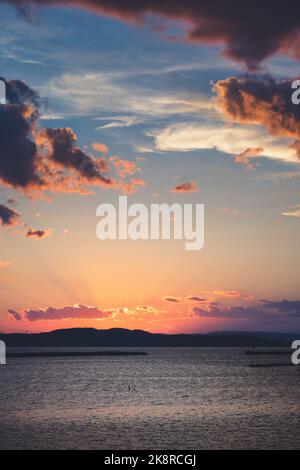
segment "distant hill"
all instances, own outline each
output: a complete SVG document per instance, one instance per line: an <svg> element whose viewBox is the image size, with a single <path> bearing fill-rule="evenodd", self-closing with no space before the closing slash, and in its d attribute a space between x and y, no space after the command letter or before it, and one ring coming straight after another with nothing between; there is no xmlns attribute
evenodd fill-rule
<svg viewBox="0 0 300 470"><path fill-rule="evenodd" d="M212 336L219 335L225 336L230 335L237 335L244 336L245 334L248 336L268 339L273 341L286 342L290 343L290 344L296 339L300 339L300 332L298 333L292 333L270 332L246 332L246 333L242 331L220 331L216 332L212 332L207 334Z"/></svg>
<svg viewBox="0 0 300 470"><path fill-rule="evenodd" d="M281 347L279 346L290 347L292 339L299 339L300 335L284 334L277 333L219 332L204 334L164 334L150 333L142 330L114 329L100 330L89 328L75 328L73 329L65 329L42 333L20 334L0 334L0 340L4 340L8 347Z"/></svg>

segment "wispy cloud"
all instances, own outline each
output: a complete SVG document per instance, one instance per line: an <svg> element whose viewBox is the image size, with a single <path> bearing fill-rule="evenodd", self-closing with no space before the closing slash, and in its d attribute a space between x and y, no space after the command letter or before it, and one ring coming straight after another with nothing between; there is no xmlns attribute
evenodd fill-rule
<svg viewBox="0 0 300 470"><path fill-rule="evenodd" d="M108 148L105 144L101 143L93 143L92 146L93 150L102 154L107 154L108 152Z"/></svg>
<svg viewBox="0 0 300 470"><path fill-rule="evenodd" d="M234 161L239 164L243 164L247 170L254 170L257 166L258 165L253 159L253 157L257 157L263 153L265 149L258 147L255 148L251 147L246 148L243 152L236 156Z"/></svg>
<svg viewBox="0 0 300 470"><path fill-rule="evenodd" d="M95 120L102 121L107 121L107 123L97 127L94 129L97 130L110 129L115 128L130 127L141 123L145 121L142 119L136 116L114 116L112 117L103 117L95 118Z"/></svg>
<svg viewBox="0 0 300 470"><path fill-rule="evenodd" d="M211 124L195 122L193 123L183 123L173 124L160 131L153 133L154 145L155 150L162 151L174 151L185 152L199 150L213 149L234 156L242 154L248 148L250 143L253 148L262 148L261 154L248 154L249 163L251 158L257 158L258 156L290 162L297 162L297 158L293 149L289 147L289 139L279 137L268 134L268 132L258 126L246 126L230 124L223 122L212 122Z"/></svg>
<svg viewBox="0 0 300 470"><path fill-rule="evenodd" d="M114 73L92 73L80 74L65 74L51 79L40 88L40 92L45 96L57 99L64 104L67 110L79 115L98 114L101 109L102 116L97 116L97 120L110 121L97 129L130 126L142 122L146 119L152 119L156 116L170 116L180 114L194 114L204 110L214 113L218 113L217 106L211 97L187 91L168 92L164 90L159 91L154 88L146 88L135 83L134 76L118 74L118 79ZM115 116L110 113L115 113Z"/></svg>
<svg viewBox="0 0 300 470"><path fill-rule="evenodd" d="M11 262L3 260L0 259L0 269L4 269L3 268L11 266Z"/></svg>
<svg viewBox="0 0 300 470"><path fill-rule="evenodd" d="M283 217L284 216L300 218L300 204L295 206L289 210L282 212Z"/></svg>

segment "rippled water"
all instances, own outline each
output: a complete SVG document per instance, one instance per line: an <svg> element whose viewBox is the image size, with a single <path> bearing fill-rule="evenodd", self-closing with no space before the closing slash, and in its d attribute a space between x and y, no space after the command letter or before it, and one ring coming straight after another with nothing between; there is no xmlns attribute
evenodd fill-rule
<svg viewBox="0 0 300 470"><path fill-rule="evenodd" d="M5 449L175 449L254 448L300 448L300 366L252 369L247 365L254 360L245 356L242 349L173 349L148 348L149 356L118 357L28 358L9 359L7 366L0 366L1 389L0 414L0 448Z"/></svg>

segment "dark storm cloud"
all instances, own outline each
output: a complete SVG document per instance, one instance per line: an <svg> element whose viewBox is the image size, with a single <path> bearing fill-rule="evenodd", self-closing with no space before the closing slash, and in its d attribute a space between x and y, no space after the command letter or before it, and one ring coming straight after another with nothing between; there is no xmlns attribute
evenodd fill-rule
<svg viewBox="0 0 300 470"><path fill-rule="evenodd" d="M2 204L0 204L0 221L2 225L7 226L11 226L16 225L20 222L19 221L20 214L14 210Z"/></svg>
<svg viewBox="0 0 300 470"><path fill-rule="evenodd" d="M288 0L284 2L277 0L270 2L266 0L250 0L243 2L239 0L187 0L183 1L165 0L57 0L0 0L4 2L13 4L22 11L28 12L28 7L34 4L44 6L56 4L70 7L79 6L103 15L110 16L128 22L143 23L148 15L159 15L165 18L178 20L187 26L187 41L211 44L224 44L224 54L235 60L245 62L249 68L254 68L264 59L277 52L289 53L299 59L300 55L300 40L299 36L300 26L300 3L296 0Z"/></svg>
<svg viewBox="0 0 300 470"><path fill-rule="evenodd" d="M9 103L14 105L25 106L32 106L35 110L37 114L40 107L42 103L42 101L38 93L31 89L27 84L20 80L5 81L6 85L6 98Z"/></svg>
<svg viewBox="0 0 300 470"><path fill-rule="evenodd" d="M101 175L107 170L104 161L86 153L76 145L77 137L71 128L45 129L39 129L40 107L43 101L36 92L21 80L5 81L6 85L7 104L0 105L0 179L4 185L25 191L33 191L76 192L87 193L83 186L87 184L109 186L115 186L115 181Z"/></svg>
<svg viewBox="0 0 300 470"><path fill-rule="evenodd" d="M76 144L77 138L71 128L49 128L43 130L40 137L41 139L45 138L50 146L51 149L50 154L52 160L63 167L75 170L84 178L89 179L99 180L106 184L112 184L112 181L108 178L104 178L101 173L103 170L103 159L98 160L88 155L79 148Z"/></svg>
<svg viewBox="0 0 300 470"><path fill-rule="evenodd" d="M6 82L7 105L0 105L0 178L3 183L18 188L25 188L31 185L39 185L43 182L37 172L36 163L37 157L37 147L32 137L32 132L34 128L34 123L38 115L38 99L36 94L24 83L18 80Z"/></svg>

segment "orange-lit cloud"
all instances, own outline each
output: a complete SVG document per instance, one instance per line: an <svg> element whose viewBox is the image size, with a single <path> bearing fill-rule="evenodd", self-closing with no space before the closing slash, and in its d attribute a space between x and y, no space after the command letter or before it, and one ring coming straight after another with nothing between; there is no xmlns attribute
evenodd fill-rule
<svg viewBox="0 0 300 470"><path fill-rule="evenodd" d="M128 175L134 175L139 169L136 163L128 160L119 159L118 157L109 157L112 162L117 172L121 178L124 178Z"/></svg>
<svg viewBox="0 0 300 470"><path fill-rule="evenodd" d="M143 179L139 178L134 178L129 181L130 182L123 181L119 181L116 186L120 190L125 194L130 195L136 193L140 187L145 187L146 183Z"/></svg>
<svg viewBox="0 0 300 470"><path fill-rule="evenodd" d="M243 294L243 293L237 291L215 290L211 292L213 293L212 294L216 296L226 297L233 298L252 299L253 297L247 294Z"/></svg>
<svg viewBox="0 0 300 470"><path fill-rule="evenodd" d="M213 290L211 291L203 291L196 295L190 295L183 299L181 297L173 296L165 296L162 300L173 302L189 301L200 302L206 302L210 304L216 299L220 298L229 299L235 299L252 300L255 298L249 294L245 294L235 290L230 291L224 290Z"/></svg>
<svg viewBox="0 0 300 470"><path fill-rule="evenodd" d="M13 309L8 310L9 315L14 319L18 321L42 322L45 320L50 321L73 320L100 320L123 321L136 319L139 320L151 321L156 317L164 313L164 311L155 307L149 305L145 305L134 307L128 307L124 306L120 307L111 307L103 309L93 306L86 306L78 303L70 307L69 306L56 308L51 307L35 309L26 309L20 312Z"/></svg>
<svg viewBox="0 0 300 470"><path fill-rule="evenodd" d="M43 309L34 310L32 309L28 309L21 313L11 309L8 312L17 320L25 319L30 321L53 320L76 319L95 319L100 320L111 316L110 312L104 312L96 307L80 305L81 304L76 304L75 306L69 307L54 308L50 307Z"/></svg>
<svg viewBox="0 0 300 470"><path fill-rule="evenodd" d="M253 148L249 147L242 152L238 155L236 156L234 161L237 163L242 164L246 167L247 170L253 170L257 167L257 163L255 163L251 161L251 157L256 157L260 155L263 151L263 148L259 147Z"/></svg>
<svg viewBox="0 0 300 470"><path fill-rule="evenodd" d="M258 124L266 128L270 134L290 138L294 140L290 143L290 147L294 149L297 156L300 157L300 107L293 104L291 98L291 80L276 80L270 76L265 75L261 77L253 76L255 77L248 76L244 78L231 77L217 82L214 88L221 111L227 115L233 121L246 124ZM242 155L241 159L249 157L249 150L247 155ZM261 153L260 149L256 149L256 154Z"/></svg>
<svg viewBox="0 0 300 470"><path fill-rule="evenodd" d="M93 143L92 146L93 150L94 150L103 154L107 154L108 150L107 146L105 144L101 143Z"/></svg>
<svg viewBox="0 0 300 470"><path fill-rule="evenodd" d="M92 156L87 154L76 145L77 139L76 135L72 129L68 128L61 128L53 129L47 128L49 129L42 129L37 136L37 144L41 147L41 151L47 151L46 156L50 167L57 166L66 170L70 170L74 172L87 183L105 186L113 186L114 182L110 179L103 176L103 167L106 171L105 160L101 159L97 159Z"/></svg>
<svg viewBox="0 0 300 470"><path fill-rule="evenodd" d="M34 309L28 309L21 311L9 309L10 318L18 323L28 326L28 322L37 324L36 331L40 328L47 331L49 322L52 328L60 328L59 322L64 321L64 327L91 326L98 328L98 321L101 320L101 327L111 328L116 327L125 327L144 328L154 331L171 331L179 325L184 325L188 331L198 331L206 325L216 325L213 320L219 320L218 325L227 325L245 324L255 326L290 324L285 322L300 320L300 300L268 300L256 301L250 304L226 305L214 302L203 302L195 307L195 303L190 303L189 309L186 304L170 300L170 305L164 309L159 308L149 305L143 305L135 307L114 307L102 309L94 306L77 305L55 308L51 307Z"/></svg>

